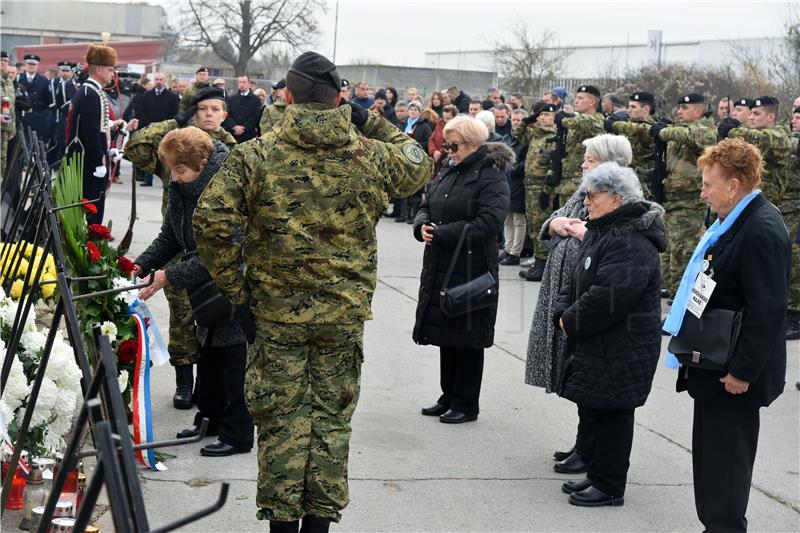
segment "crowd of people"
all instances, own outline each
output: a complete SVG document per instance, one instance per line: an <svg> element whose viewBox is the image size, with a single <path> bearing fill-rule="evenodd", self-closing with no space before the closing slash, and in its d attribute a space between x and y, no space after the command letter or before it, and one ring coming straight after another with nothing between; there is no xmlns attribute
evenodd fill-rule
<svg viewBox="0 0 800 533"><path fill-rule="evenodd" d="M707 530L743 531L762 408L784 390L787 340L800 339L800 267L800 206L800 97L788 125L778 122L780 103L771 95L720 102L716 122L704 94L689 92L677 100L674 123L645 89L623 97L584 84L571 97L562 86L535 97L492 89L474 99L455 86L423 95L415 88L375 88L341 79L333 63L313 51L301 55L267 94L242 75L232 95L202 67L190 85L159 73L140 79L127 108L114 103L115 50L92 44L87 51L88 78L76 86L64 68L60 80L40 81L33 56L16 82L28 100L20 122L51 142L51 153L85 152L84 195L98 200L98 222L116 159L128 158L145 186L162 179L164 224L157 239L136 260L138 274L155 270L155 282L139 294L144 300L164 288L170 308L169 352L176 372L175 408L199 408L193 424L177 436L195 436L204 415L218 439L201 450L203 456L222 457L259 448L258 508L275 531L325 531L348 502L346 471L350 422L359 392L363 334L376 281L376 226L381 215L407 224L424 249L413 341L440 347L440 397L420 411L451 425L478 420L485 349L494 345L500 267L522 265L521 278L541 283L529 339L525 381L576 403L579 421L575 443L554 454L556 472L587 476L562 485L570 504L589 507L623 505L636 409L646 403L660 356L662 333L672 336L667 361L678 369L677 386L694 398L693 463L697 515ZM214 304L200 312L189 296L205 291ZM109 143L115 128L133 133L125 147ZM662 322L662 298L672 307Z"/></svg>

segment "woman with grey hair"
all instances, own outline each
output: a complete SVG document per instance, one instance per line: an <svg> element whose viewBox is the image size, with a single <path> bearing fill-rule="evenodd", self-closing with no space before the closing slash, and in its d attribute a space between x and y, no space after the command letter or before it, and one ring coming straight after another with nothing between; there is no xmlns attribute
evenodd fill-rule
<svg viewBox="0 0 800 533"><path fill-rule="evenodd" d="M632 170L613 163L605 163L584 175L581 186L588 215L576 261L554 305L553 322L566 337L565 361L556 385L557 394L578 404L579 422L589 436L587 475L582 481L564 483L562 490L570 494L569 504L591 507L623 504L633 434L634 410L644 404L650 391L661 347L660 292L661 281L659 253L666 249L666 236L662 224L663 209L657 204L644 200L638 179Z"/></svg>
<svg viewBox="0 0 800 533"><path fill-rule="evenodd" d="M487 142L502 142L502 137L496 133L495 128L496 127L494 115L491 111L485 110L478 113L474 118L485 125L489 133L489 137Z"/></svg>
<svg viewBox="0 0 800 533"><path fill-rule="evenodd" d="M552 320L553 305L576 261L588 214L584 204L585 190L580 186L572 197L543 224L540 234L540 240L551 249L546 262L530 333L526 365L525 383L542 388L549 393L555 390L557 378L561 372L566 343L563 336ZM582 167L584 175L604 162L612 161L621 166L628 166L632 158L631 144L625 137L605 134L582 141L586 148ZM555 451L554 458L558 461L553 468L559 473L578 474L585 472L588 467L588 438L579 425L576 443L569 451Z"/></svg>

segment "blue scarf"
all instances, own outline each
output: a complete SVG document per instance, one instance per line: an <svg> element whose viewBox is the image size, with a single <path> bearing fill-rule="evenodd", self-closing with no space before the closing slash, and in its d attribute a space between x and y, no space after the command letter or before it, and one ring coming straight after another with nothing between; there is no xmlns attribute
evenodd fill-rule
<svg viewBox="0 0 800 533"><path fill-rule="evenodd" d="M404 133L408 134L413 132L413 126L418 122L421 117L418 117L415 119L408 118L406 126L404 130Z"/></svg>
<svg viewBox="0 0 800 533"><path fill-rule="evenodd" d="M697 246L685 270L671 307L662 329L673 336L677 335L683 322L692 289L701 270L706 251L718 241L730 228L736 221L738 217L751 201L759 195L760 191L756 190L740 200L726 218L721 223L719 218L712 224L704 234ZM678 368L680 364L674 354L667 352L665 367L670 368Z"/></svg>

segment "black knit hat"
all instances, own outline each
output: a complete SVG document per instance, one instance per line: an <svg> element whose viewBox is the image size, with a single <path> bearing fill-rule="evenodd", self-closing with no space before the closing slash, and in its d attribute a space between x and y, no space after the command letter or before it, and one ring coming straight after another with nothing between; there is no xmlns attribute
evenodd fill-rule
<svg viewBox="0 0 800 533"><path fill-rule="evenodd" d="M315 83L327 85L334 87L338 90L342 88L342 81L339 75L335 64L317 52L310 51L304 53L297 58L289 69L289 73L294 73Z"/></svg>

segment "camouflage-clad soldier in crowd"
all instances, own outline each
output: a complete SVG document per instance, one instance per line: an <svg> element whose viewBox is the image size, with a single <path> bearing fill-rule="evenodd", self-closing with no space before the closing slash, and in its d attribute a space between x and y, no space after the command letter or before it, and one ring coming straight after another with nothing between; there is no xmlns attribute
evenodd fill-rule
<svg viewBox="0 0 800 533"><path fill-rule="evenodd" d="M14 81L8 70L9 59L6 50L0 53L0 95L3 99L8 98L9 104L9 108L7 112L3 110L3 114L0 118L0 176L4 176L8 155L9 140L15 136L16 132L15 101L15 92Z"/></svg>
<svg viewBox="0 0 800 533"><path fill-rule="evenodd" d="M604 133L604 117L597 110L601 95L600 91L595 87L586 84L577 90L574 104L576 112L575 116L561 119L561 124L567 131L566 149L567 153L562 163L562 179L556 189L561 206L571 197L580 185L582 178L582 164L585 151L582 142L587 139Z"/></svg>
<svg viewBox="0 0 800 533"><path fill-rule="evenodd" d="M662 278L664 286L673 296L680 282L683 272L691 257L701 234L706 207L700 199L702 176L695 163L706 147L717 143L717 130L712 118L706 116L704 95L692 93L679 98L677 115L679 123L671 126L658 122L651 127L651 135L667 142L667 177L664 184L665 200L663 204L665 211L664 218L668 239L668 250L662 256Z"/></svg>
<svg viewBox="0 0 800 533"><path fill-rule="evenodd" d="M234 304L249 304L256 323L256 340L250 347L245 389L249 409L257 426L259 471L257 487L258 519L270 519L270 531L296 531L301 518L304 531L326 531L348 502L347 467L352 415L359 395L364 321L371 318L370 302L376 285L377 256L375 227L389 197L406 197L419 190L433 172L433 162L415 142L386 121L357 106L334 107L340 102L341 81L334 64L313 51L296 58L287 76L287 107L280 125L258 138L236 146L198 201L193 224L200 257L223 293ZM236 244L234 234L245 231L244 245ZM245 270L239 270L240 256L244 258Z"/></svg>
<svg viewBox="0 0 800 533"><path fill-rule="evenodd" d="M800 340L800 245L797 238L800 234L800 107L796 107L793 111L791 124L792 130L793 153L790 159L789 171L784 195L779 207L786 220L792 240L792 267L790 276L787 329L786 340Z"/></svg>
<svg viewBox="0 0 800 533"><path fill-rule="evenodd" d="M528 235L534 249L534 265L520 272L520 276L529 281L541 281L549 250L538 238L542 226L555 208L554 203L555 198L554 187L545 184L545 177L550 169L550 154L554 148L553 137L556 133L555 120L558 109L555 105L539 101L533 108L530 116L524 119L513 133L514 137L522 144L528 145L528 149L525 164L524 184L525 190L525 212L527 220Z"/></svg>
<svg viewBox="0 0 800 533"><path fill-rule="evenodd" d="M227 115L224 90L213 87L208 87L194 94L189 103L187 110L172 119L152 124L134 133L125 148L124 156L137 167L161 178L163 183L162 204L162 216L166 210L170 177L170 169L158 158L158 148L163 138L168 132L186 126L193 117L199 129L205 130L214 140L222 141L230 148L238 144L230 133L220 127ZM164 289L168 301L170 313L169 344L170 362L176 369L176 391L173 401L175 408L188 409L192 408L193 364L197 363L199 351L194 321L186 290L177 290L169 286ZM180 261L183 257L176 257L168 266Z"/></svg>
<svg viewBox="0 0 800 533"><path fill-rule="evenodd" d="M260 130L262 134L266 133L281 121L286 108L285 94L286 80L282 79L272 85L272 104L264 107L260 121Z"/></svg>
<svg viewBox="0 0 800 533"><path fill-rule="evenodd" d="M740 138L756 147L760 150L764 160L764 169L761 188L766 198L772 203L777 206L781 205L782 198L786 187L793 150L793 144L788 131L781 125L776 125L779 103L775 97L763 96L754 100L748 119L748 123L730 130L728 136L732 138Z"/></svg>
<svg viewBox="0 0 800 533"><path fill-rule="evenodd" d="M209 78L209 69L206 67L201 67L197 69L194 82L188 87L180 102L179 113L185 113L191 104L191 100L195 93L196 93L203 89L210 87Z"/></svg>
<svg viewBox="0 0 800 533"><path fill-rule="evenodd" d="M609 132L625 136L630 142L632 149L632 157L631 166L639 178L645 198L652 198L649 181L654 167L652 157L654 149L654 141L650 134L651 127L657 121L655 115L655 98L651 93L639 91L632 94L629 98L628 110L629 120L625 121L615 121L609 124Z"/></svg>

